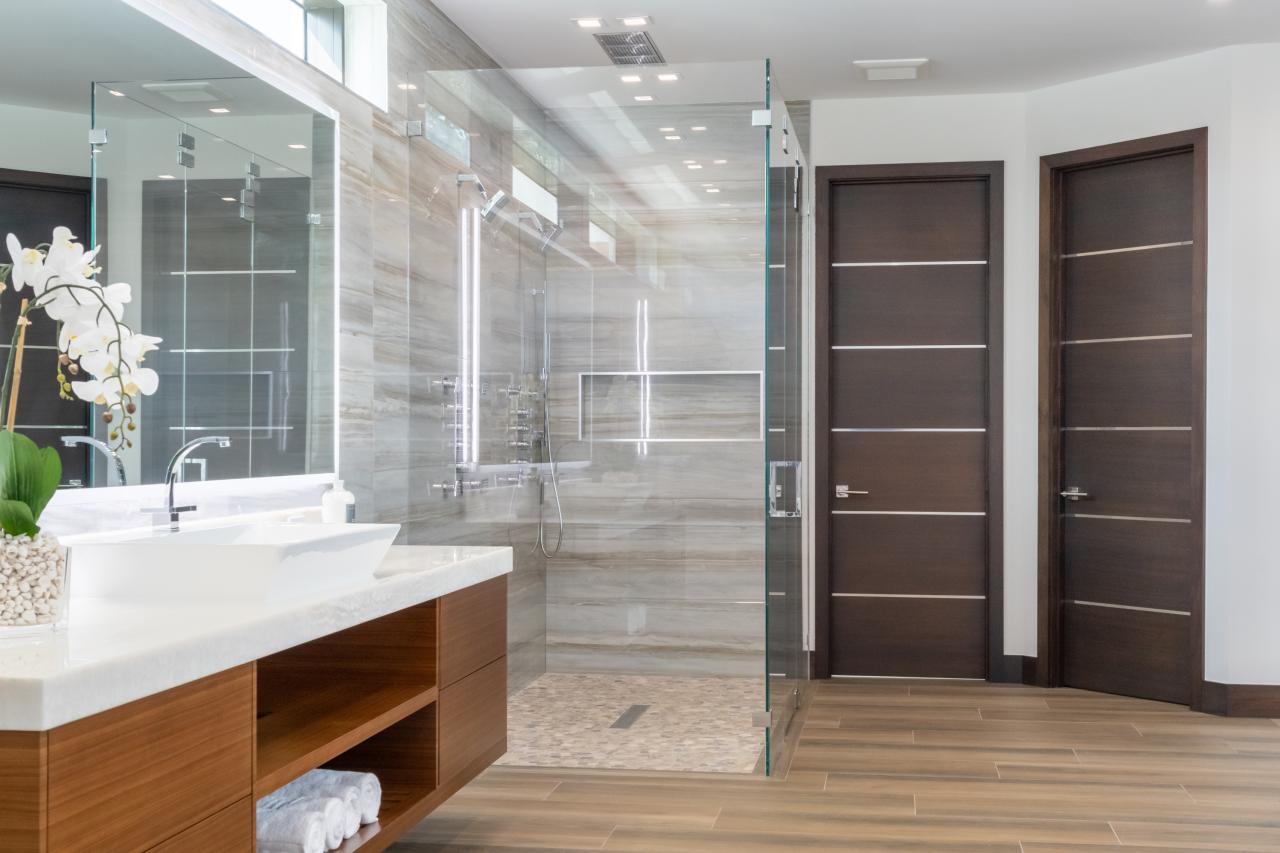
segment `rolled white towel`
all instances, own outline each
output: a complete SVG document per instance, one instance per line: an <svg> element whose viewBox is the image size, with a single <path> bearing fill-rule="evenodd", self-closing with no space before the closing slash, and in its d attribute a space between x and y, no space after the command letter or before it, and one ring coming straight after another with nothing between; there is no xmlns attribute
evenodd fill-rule
<svg viewBox="0 0 1280 853"><path fill-rule="evenodd" d="M320 811L297 808L273 809L258 807L256 814L257 853L324 853L328 851L324 818Z"/></svg>
<svg viewBox="0 0 1280 853"><path fill-rule="evenodd" d="M342 784L340 780L326 776L318 775L323 771L313 770L287 784L269 796L287 799L295 799L307 797L334 797L342 802L344 809L344 837L349 838L357 832L362 822L362 806L360 790L352 784Z"/></svg>
<svg viewBox="0 0 1280 853"><path fill-rule="evenodd" d="M361 824L369 824L377 821L381 803L381 786L377 776L371 773L320 768L307 773L287 786L283 791L296 785L308 795L336 796L335 790L345 787L354 787L358 792L359 818Z"/></svg>
<svg viewBox="0 0 1280 853"><path fill-rule="evenodd" d="M334 797L311 796L295 797L282 796L278 791L262 799L258 806L260 815L263 810L274 811L295 810L319 812L324 822L326 850L334 850L342 844L343 840L353 834L346 831L349 821L349 805L341 799Z"/></svg>

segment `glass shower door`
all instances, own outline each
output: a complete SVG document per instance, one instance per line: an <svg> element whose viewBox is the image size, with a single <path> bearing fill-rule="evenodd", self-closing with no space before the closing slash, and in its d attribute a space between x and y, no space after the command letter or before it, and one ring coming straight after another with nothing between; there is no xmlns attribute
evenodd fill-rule
<svg viewBox="0 0 1280 853"><path fill-rule="evenodd" d="M766 704L769 720L766 741L766 772L778 771L800 698L800 682L807 676L803 646L803 582L802 541L804 474L801 461L802 452L801 275L803 161L787 109L769 80L770 113L767 140L767 169L765 345L765 422L766 511L765 528L766 596Z"/></svg>

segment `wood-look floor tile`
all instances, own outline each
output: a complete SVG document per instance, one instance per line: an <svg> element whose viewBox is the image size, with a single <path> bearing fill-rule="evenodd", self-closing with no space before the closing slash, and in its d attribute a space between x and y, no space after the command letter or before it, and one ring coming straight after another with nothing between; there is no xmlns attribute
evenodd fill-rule
<svg viewBox="0 0 1280 853"><path fill-rule="evenodd" d="M579 783L565 783L546 801L546 805L574 804L580 806L588 804L599 807L601 813L611 813L612 803L619 800L657 809L676 801L687 807L697 804L718 813L725 806L743 807L748 805L766 808L818 808L845 815L869 815L898 816L915 814L915 796L909 792L868 792L852 798L842 793L787 788L782 786L760 786L754 790L741 788L731 792L719 790L711 786L682 786L678 784L662 789L646 786L611 785L607 788Z"/></svg>
<svg viewBox="0 0 1280 853"><path fill-rule="evenodd" d="M825 769L832 772L846 772L933 776L997 777L996 764L1002 762L1075 765L1079 762L1071 749L1011 749L882 745L850 743L823 736L824 732L820 731L812 736L802 739L793 758L793 767L806 770Z"/></svg>
<svg viewBox="0 0 1280 853"><path fill-rule="evenodd" d="M1174 782L1189 785L1229 786L1235 784L1245 784L1266 787L1280 786L1280 774L1236 771L1229 769L1210 769L1198 768L1191 765L1158 767L1129 765L1122 761L1111 764L1070 765L1009 762L997 763L998 777L1007 780L1056 782L1065 781L1094 784L1148 785Z"/></svg>
<svg viewBox="0 0 1280 853"><path fill-rule="evenodd" d="M461 814L481 819L494 818L519 821L531 816L544 820L563 819L566 823L602 821L610 821L614 824L637 823L645 825L678 828L710 828L721 810L720 800L704 798L642 797L634 787L605 802L559 794L566 786L562 785L545 800L511 799L460 792L436 813L448 815Z"/></svg>
<svg viewBox="0 0 1280 853"><path fill-rule="evenodd" d="M787 827L788 831L805 835L834 836L843 840L863 842L889 841L1009 843L1029 840L1092 843L1113 842L1115 837L1106 821L1060 820L1043 819L1025 820L989 816L974 818L921 816L904 818L845 815L836 810L803 806L745 808L727 805L715 824L715 828L733 831L775 831L781 826Z"/></svg>
<svg viewBox="0 0 1280 853"><path fill-rule="evenodd" d="M447 804L406 834L404 841L437 846L443 850L451 850L458 846L486 847L506 849L510 847L548 849L600 849L617 826L612 819L596 818L570 821L562 817L545 818L525 815L503 819L474 817L462 809L450 810Z"/></svg>
<svg viewBox="0 0 1280 853"><path fill-rule="evenodd" d="M1019 853L1019 845L1013 842L968 844L943 841L924 841L848 840L788 833L715 831L666 833L635 827L620 827L603 847L607 851L632 851L638 853L777 853L800 850L806 853L845 853L850 850L862 853Z"/></svg>
<svg viewBox="0 0 1280 853"><path fill-rule="evenodd" d="M1239 785L1212 786L1208 785L1187 785L1183 787L1194 802L1206 806L1224 808L1244 808L1273 809L1275 814L1280 815L1280 785L1265 787L1254 787Z"/></svg>
<svg viewBox="0 0 1280 853"><path fill-rule="evenodd" d="M1117 822L1112 825L1122 844L1127 845L1144 845L1177 849L1186 847L1240 851L1262 851L1270 853L1280 850L1280 827L1245 827L1206 823L1202 824L1139 822Z"/></svg>
<svg viewBox="0 0 1280 853"><path fill-rule="evenodd" d="M1164 847L1134 847L1128 844L1040 844L1033 841L1028 844L1023 844L1023 853L1169 853L1170 848ZM1220 849L1213 849L1201 847L1179 847L1177 853L1222 853Z"/></svg>

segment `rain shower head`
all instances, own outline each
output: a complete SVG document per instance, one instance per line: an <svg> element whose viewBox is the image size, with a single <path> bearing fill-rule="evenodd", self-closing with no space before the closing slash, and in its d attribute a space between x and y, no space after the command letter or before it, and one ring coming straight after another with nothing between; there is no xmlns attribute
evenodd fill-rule
<svg viewBox="0 0 1280 853"><path fill-rule="evenodd" d="M550 244L556 240L564 231L563 225L559 224L554 224L543 236L540 251L545 253Z"/></svg>
<svg viewBox="0 0 1280 853"><path fill-rule="evenodd" d="M491 221L500 209L510 202L510 196L504 191L499 189L490 197L486 196L487 200L480 211L481 217L486 221Z"/></svg>

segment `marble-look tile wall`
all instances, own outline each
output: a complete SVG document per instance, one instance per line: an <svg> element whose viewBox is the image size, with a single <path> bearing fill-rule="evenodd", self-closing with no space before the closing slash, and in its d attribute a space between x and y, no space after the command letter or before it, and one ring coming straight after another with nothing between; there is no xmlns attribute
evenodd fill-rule
<svg viewBox="0 0 1280 853"><path fill-rule="evenodd" d="M338 399L340 475L355 494L361 519L401 523L404 543L514 544L517 564L510 583L510 687L519 688L545 670L545 561L531 548L536 530L536 488L526 485L449 499L431 485L453 480L451 433L445 430L449 394L433 381L458 374L456 253L457 166L433 161L426 141L406 137L405 121L421 117L417 91L399 85L422 81L429 70L495 67L491 59L427 0L388 0L389 110L384 113L304 63L256 31L203 0L123 0L280 87L328 105L338 111L339 187ZM518 377L521 365L503 316L494 313L487 338L503 342L490 350L486 372ZM516 303L519 284L514 276L491 276L492 304ZM505 426L499 418L488 419L489 444L505 444ZM430 193L441 176L449 179L433 201Z"/></svg>

